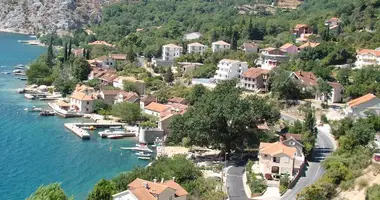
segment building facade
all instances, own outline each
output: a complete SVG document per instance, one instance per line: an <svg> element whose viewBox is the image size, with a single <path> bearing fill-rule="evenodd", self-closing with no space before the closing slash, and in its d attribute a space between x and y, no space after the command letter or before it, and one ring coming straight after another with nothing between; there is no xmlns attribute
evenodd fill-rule
<svg viewBox="0 0 380 200"><path fill-rule="evenodd" d="M355 68L361 69L361 68L372 65L380 65L380 52L379 50L363 49L358 52L356 57L357 59L355 63Z"/></svg>
<svg viewBox="0 0 380 200"><path fill-rule="evenodd" d="M218 83L218 81L229 80L236 78L238 78L240 79L244 72L248 71L248 63L246 62L242 62L238 60L237 60L224 59L220 61L217 66L218 68L216 71L216 76L215 74L214 78Z"/></svg>
<svg viewBox="0 0 380 200"><path fill-rule="evenodd" d="M167 44L162 47L162 60L167 61L172 61L176 58L180 57L182 54L183 48L177 45L173 44Z"/></svg>
<svg viewBox="0 0 380 200"><path fill-rule="evenodd" d="M224 41L216 41L218 42L213 42L212 45L212 52L218 52L226 50L229 50L231 45L228 43Z"/></svg>
<svg viewBox="0 0 380 200"><path fill-rule="evenodd" d="M187 49L188 53L198 53L202 55L203 55L206 50L207 50L207 46L197 42L195 43L188 44Z"/></svg>
<svg viewBox="0 0 380 200"><path fill-rule="evenodd" d="M256 64L260 66L262 69L271 70L274 68L275 68L281 64L281 63L286 61L289 60L289 57L286 52L280 49L269 47L271 48L266 48L261 50L260 52L260 56L258 60L256 60Z"/></svg>
<svg viewBox="0 0 380 200"><path fill-rule="evenodd" d="M268 75L270 71L268 70L263 69L259 68L249 68L241 77L240 83L242 88L246 89L247 90L260 92L259 91L267 92L268 90Z"/></svg>

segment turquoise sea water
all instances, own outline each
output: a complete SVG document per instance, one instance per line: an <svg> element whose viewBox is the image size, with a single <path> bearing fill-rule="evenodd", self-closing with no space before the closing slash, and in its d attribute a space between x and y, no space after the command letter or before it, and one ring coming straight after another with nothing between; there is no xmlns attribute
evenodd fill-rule
<svg viewBox="0 0 380 200"><path fill-rule="evenodd" d="M26 83L17 79L12 75L0 74L0 199L9 200L17 200L24 199L34 192L39 185L60 182L66 193L76 199L84 199L97 181L102 178L110 179L122 172L130 170L135 166L146 166L149 161L141 161L131 152L120 150L120 146L133 146L137 142L133 139L109 140L100 138L94 133L89 141L84 141L79 138L64 128L63 123L71 121L81 121L85 119L64 119L57 117L41 117L36 113L27 113L24 109L33 106L46 106L45 102L27 100L21 95L16 92L17 88L22 87ZM21 44L16 41L30 39L29 36L5 33L0 33L0 66L7 66L0 68L0 71L13 71L15 65L28 63L44 52L45 48Z"/></svg>

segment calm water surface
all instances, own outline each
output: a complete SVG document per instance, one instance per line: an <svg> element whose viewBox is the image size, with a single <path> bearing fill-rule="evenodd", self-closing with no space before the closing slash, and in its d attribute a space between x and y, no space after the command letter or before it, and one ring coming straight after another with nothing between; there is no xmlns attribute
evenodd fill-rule
<svg viewBox="0 0 380 200"><path fill-rule="evenodd" d="M36 113L28 113L23 110L34 106L42 107L47 106L45 102L27 100L21 95L16 93L17 87L21 87L26 83L17 79L12 75L0 74L0 193L0 199L9 200L18 200L26 198L41 185L59 181L66 193L76 199L84 199L97 181L102 178L110 179L122 172L130 170L135 166L146 166L149 161L141 161L131 152L120 150L120 146L133 146L137 142L132 139L113 140L101 139L94 133L89 141L83 141L63 127L64 122L81 121L85 119L64 119L56 117L41 117ZM5 33L0 33L0 66L6 66L0 68L0 72L13 71L16 64L26 64L38 57L41 53L45 52L45 48L25 45L16 41L30 39L29 36Z"/></svg>

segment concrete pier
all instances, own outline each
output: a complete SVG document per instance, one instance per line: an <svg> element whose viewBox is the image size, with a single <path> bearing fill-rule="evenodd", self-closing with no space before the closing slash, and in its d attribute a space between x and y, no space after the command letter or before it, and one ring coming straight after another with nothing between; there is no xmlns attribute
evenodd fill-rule
<svg viewBox="0 0 380 200"><path fill-rule="evenodd" d="M97 128L108 128L114 126L119 126L123 127L125 125L122 123L65 123L64 126L70 130L78 136L83 139L90 139L90 135L87 130L82 129L81 127L87 126L93 126Z"/></svg>

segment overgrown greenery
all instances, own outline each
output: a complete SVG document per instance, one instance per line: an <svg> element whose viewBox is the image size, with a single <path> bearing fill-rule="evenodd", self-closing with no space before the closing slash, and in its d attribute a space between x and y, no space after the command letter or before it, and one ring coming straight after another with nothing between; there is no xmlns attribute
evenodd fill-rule
<svg viewBox="0 0 380 200"><path fill-rule="evenodd" d="M59 183L52 183L52 184L44 186L44 185L39 187L31 196L26 199L29 200L41 200L45 199L58 200L65 200L74 199L72 198L68 198L65 193L61 187Z"/></svg>

